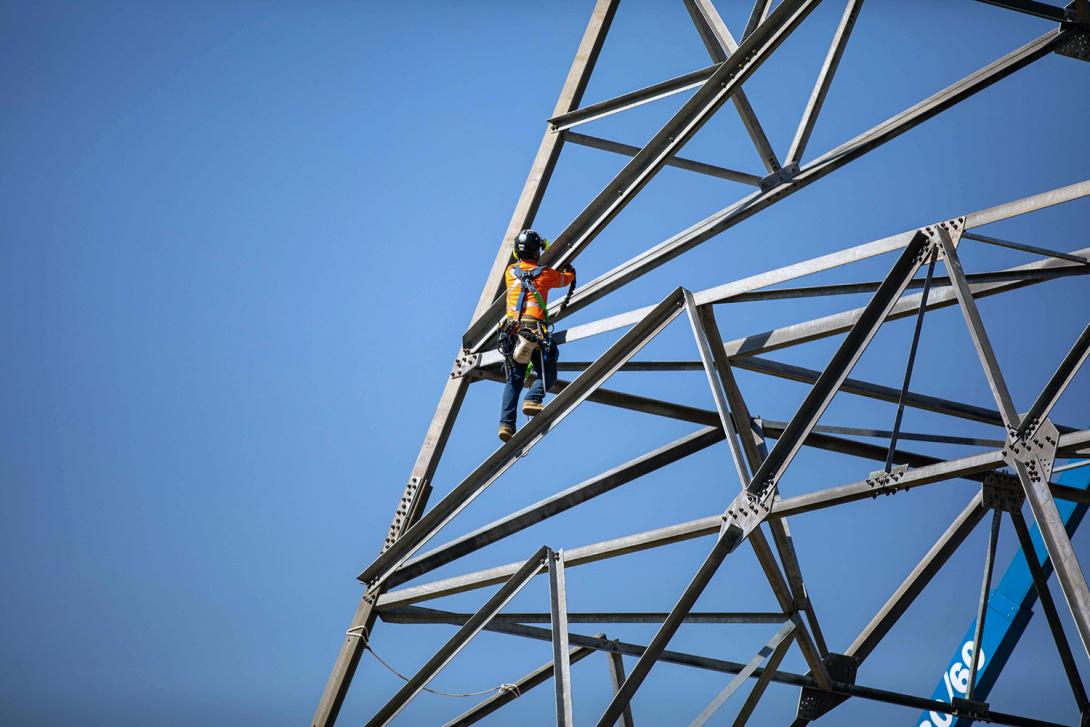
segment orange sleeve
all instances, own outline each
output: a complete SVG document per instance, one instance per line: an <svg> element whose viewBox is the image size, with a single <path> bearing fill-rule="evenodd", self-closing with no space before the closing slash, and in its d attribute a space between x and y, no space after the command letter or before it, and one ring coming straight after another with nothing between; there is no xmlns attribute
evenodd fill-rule
<svg viewBox="0 0 1090 727"><path fill-rule="evenodd" d="M556 288L566 286L571 284L575 277L573 273L569 272L560 272L551 268L544 268L537 279L538 287L550 288Z"/></svg>

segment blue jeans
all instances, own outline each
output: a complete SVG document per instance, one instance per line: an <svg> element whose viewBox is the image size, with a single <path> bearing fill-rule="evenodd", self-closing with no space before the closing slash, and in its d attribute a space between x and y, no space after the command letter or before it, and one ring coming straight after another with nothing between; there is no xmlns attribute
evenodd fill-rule
<svg viewBox="0 0 1090 727"><path fill-rule="evenodd" d="M556 379L558 352L558 347L552 342L547 347L543 346L533 353L532 361L536 377L525 397L527 401L543 402L546 391L552 386ZM502 398L500 423L515 428L519 395L524 385L527 366L511 361L507 367L507 376ZM544 355L544 368L542 371L542 355Z"/></svg>

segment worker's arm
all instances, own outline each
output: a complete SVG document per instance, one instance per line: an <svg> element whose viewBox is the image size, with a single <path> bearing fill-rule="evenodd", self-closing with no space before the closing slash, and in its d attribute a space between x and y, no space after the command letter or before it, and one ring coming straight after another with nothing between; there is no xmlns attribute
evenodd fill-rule
<svg viewBox="0 0 1090 727"><path fill-rule="evenodd" d="M562 272L551 268L545 268L539 275L536 281L539 287L556 288L570 285L575 278L575 274L574 269Z"/></svg>

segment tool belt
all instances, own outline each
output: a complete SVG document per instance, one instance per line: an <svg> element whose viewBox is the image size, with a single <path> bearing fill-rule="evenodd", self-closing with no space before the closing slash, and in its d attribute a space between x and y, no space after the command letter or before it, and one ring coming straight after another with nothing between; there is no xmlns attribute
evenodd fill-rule
<svg viewBox="0 0 1090 727"><path fill-rule="evenodd" d="M512 330L504 331L500 333L498 349L505 359L512 359L516 364L525 365L530 363L535 352L542 348L546 350L551 349L551 340L547 328L541 320L527 316L523 316Z"/></svg>

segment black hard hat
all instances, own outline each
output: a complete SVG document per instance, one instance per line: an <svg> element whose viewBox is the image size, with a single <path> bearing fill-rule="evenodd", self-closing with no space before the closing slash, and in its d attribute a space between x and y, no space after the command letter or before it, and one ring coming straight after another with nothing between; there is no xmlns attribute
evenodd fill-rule
<svg viewBox="0 0 1090 727"><path fill-rule="evenodd" d="M545 248L546 242L535 230L526 229L521 231L515 236L513 244L515 256L520 259L536 259L540 256L540 252Z"/></svg>

